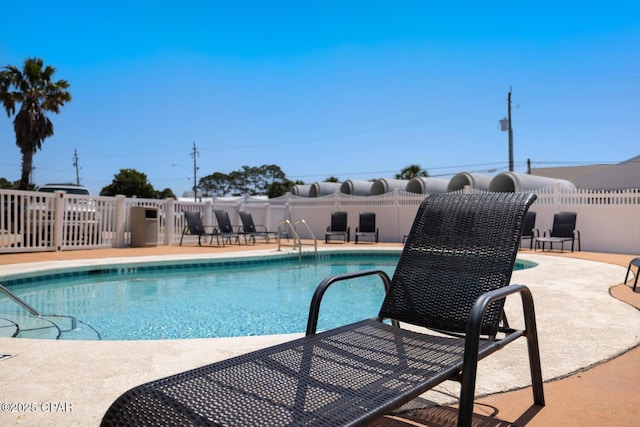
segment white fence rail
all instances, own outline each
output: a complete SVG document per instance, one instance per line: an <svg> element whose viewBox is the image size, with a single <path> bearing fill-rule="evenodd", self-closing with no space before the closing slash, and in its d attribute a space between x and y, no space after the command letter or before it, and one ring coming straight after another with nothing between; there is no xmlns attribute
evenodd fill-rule
<svg viewBox="0 0 640 427"><path fill-rule="evenodd" d="M276 231L281 220L286 219L292 222L303 219L317 238L323 238L332 211L346 211L352 236L357 226L360 212L375 212L381 242L400 242L409 230L419 204L426 195L398 191L376 196L353 196L340 193L322 197L300 197L291 195L269 200L247 197L199 202L185 202L169 199L165 200L71 195L60 192L52 194L9 190L0 190L0 253L68 250L130 246L132 233L131 208L139 206L157 210L157 237L152 244L167 245L178 244L185 224L183 212L187 210L200 210L205 225L215 225L214 210L226 210L233 221L239 224L238 211L251 211L255 223ZM551 227L554 213L564 211L577 212L577 227L582 235L582 250L636 254L640 253L640 189L613 192L601 191L569 190L556 187L550 187L535 191L539 197L531 209L537 212L536 228L542 232ZM195 238L185 237L185 243L195 243ZM302 238L308 238L304 230L300 230Z"/></svg>

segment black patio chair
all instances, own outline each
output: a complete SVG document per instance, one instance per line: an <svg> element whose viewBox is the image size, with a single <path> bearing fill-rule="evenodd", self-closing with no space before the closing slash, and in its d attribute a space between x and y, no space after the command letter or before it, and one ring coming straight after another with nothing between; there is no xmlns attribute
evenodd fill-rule
<svg viewBox="0 0 640 427"><path fill-rule="evenodd" d="M576 229L577 213L573 212L559 212L554 214L552 229L544 230L543 237L536 239L536 245L538 248L541 242L543 251L545 247L545 243L549 243L552 251L554 243L561 243L561 251L563 251L565 241L571 241L571 252L574 252L574 245L577 240L578 246L578 250L581 251L580 231Z"/></svg>
<svg viewBox="0 0 640 427"><path fill-rule="evenodd" d="M357 244L360 239L364 237L372 238L375 243L378 243L379 232L376 226L376 216L375 212L366 212L360 213L359 220L359 224L355 231L355 243Z"/></svg>
<svg viewBox="0 0 640 427"><path fill-rule="evenodd" d="M339 211L331 213L331 220L330 224L327 228L325 235L325 243L329 243L332 238L342 238L344 242L350 242L350 228L347 222L347 212Z"/></svg>
<svg viewBox="0 0 640 427"><path fill-rule="evenodd" d="M215 210L214 212L218 226L217 229L217 238L222 238L222 244L224 245L226 239L230 245L233 238L239 245L239 234L234 228L231 222L229 215L226 211L222 210Z"/></svg>
<svg viewBox="0 0 640 427"><path fill-rule="evenodd" d="M353 272L327 278L320 283L312 299L305 337L249 353L140 385L124 393L113 403L104 416L101 425L243 425L342 426L365 425L397 408L445 380L461 381L458 426L471 426L478 361L501 349L518 338L525 337L528 345L529 368L535 405L545 405L532 292L524 285L509 285L526 211L536 196L520 193L446 194L429 195L421 205L391 281L383 271L375 270ZM372 276L379 278L388 290L378 316L316 334L321 297L332 283ZM522 301L523 329L505 328L501 322L505 297L518 294ZM399 328L399 322L440 331L436 334Z"/></svg>
<svg viewBox="0 0 640 427"><path fill-rule="evenodd" d="M239 231L239 234L244 236L245 242L246 244L248 240L252 240L255 245L256 238L263 238L267 244L269 241L269 236L270 234L275 236L277 233L268 231L266 226L262 225L255 225L251 213L246 211L240 211L239 214L242 224L242 225Z"/></svg>
<svg viewBox="0 0 640 427"><path fill-rule="evenodd" d="M530 250L532 250L534 242L539 236L539 230L535 228L536 216L536 212L530 211L526 214L523 232L521 238L521 242L528 239L530 240Z"/></svg>
<svg viewBox="0 0 640 427"><path fill-rule="evenodd" d="M214 236L217 236L215 227L211 226L205 226L203 225L200 212L196 211L184 211L183 213L186 221L186 225L183 229L179 245L181 246L185 235L198 236L198 245L201 246L201 238L204 237L210 236L210 240L209 244L211 244Z"/></svg>

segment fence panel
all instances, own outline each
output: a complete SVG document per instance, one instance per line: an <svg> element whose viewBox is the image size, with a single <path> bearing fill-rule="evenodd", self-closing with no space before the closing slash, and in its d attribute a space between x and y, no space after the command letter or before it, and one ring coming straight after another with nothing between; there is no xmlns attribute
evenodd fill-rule
<svg viewBox="0 0 640 427"><path fill-rule="evenodd" d="M358 224L360 212L375 212L381 242L401 242L404 235L409 232L416 210L425 195L398 191L376 196L353 196L340 193L319 197L302 197L289 195L275 199L268 199L247 197L230 200L222 198L202 202L111 197L105 197L0 190L0 253L66 250L128 246L130 242L130 211L135 205L158 208L158 244L178 244L185 225L183 211L194 210L201 212L204 225L216 226L213 210L220 209L229 212L233 224L240 225L238 211L250 211L256 224L264 225L271 231L277 231L280 222L286 218L293 223L304 218L317 239L322 240L333 211L347 211L352 237ZM537 189L538 199L530 209L537 212L536 227L542 232L551 228L554 214L563 211L577 212L577 227L581 232L582 250L640 254L640 190L608 191L570 190L556 187ZM312 238L303 227L299 231L302 238ZM185 242L192 244L197 240L185 236ZM462 192L471 192L475 190L466 189Z"/></svg>

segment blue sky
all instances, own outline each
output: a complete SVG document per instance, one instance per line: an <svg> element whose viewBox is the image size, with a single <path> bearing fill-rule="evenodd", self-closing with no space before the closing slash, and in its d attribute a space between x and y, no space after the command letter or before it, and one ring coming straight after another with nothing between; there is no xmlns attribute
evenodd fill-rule
<svg viewBox="0 0 640 427"><path fill-rule="evenodd" d="M34 157L34 183L76 182L73 154L78 151L81 183L98 193L124 167L144 172L157 190L169 187L178 195L192 186L193 172L192 146L197 146L198 177L217 171L227 173L250 165L277 164L290 179L313 183L334 175L341 180L392 177L407 165L418 164L433 176L449 176L462 171L492 174L508 170L508 135L500 131L499 120L507 115L507 97L511 86L515 171L525 172L528 158L534 167L620 162L640 154L640 7L636 0L599 2L558 1L219 1L213 0L84 2L86 1L30 1L28 12L20 1L5 3L0 31L0 65L21 65L24 59L35 55L57 69L56 78L69 80L73 101L52 117L55 133ZM20 175L20 157L10 120L3 111L0 115L0 177L16 181Z"/></svg>

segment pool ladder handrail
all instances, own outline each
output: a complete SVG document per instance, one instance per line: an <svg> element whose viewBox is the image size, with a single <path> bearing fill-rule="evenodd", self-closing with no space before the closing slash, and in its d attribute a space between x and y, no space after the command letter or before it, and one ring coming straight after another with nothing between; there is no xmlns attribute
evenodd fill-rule
<svg viewBox="0 0 640 427"><path fill-rule="evenodd" d="M288 220L281 220L278 225L278 251L282 250L281 249L282 243L283 227L285 228L285 232L289 232L292 234L293 242L293 247L295 251L296 247L298 249L299 261L301 261L302 253L302 249L303 243L297 232L297 225L302 224L311 236L314 244L306 244L310 246L314 246L314 255L317 259L317 240L311 229L307 223L304 219L299 219L293 224Z"/></svg>
<svg viewBox="0 0 640 427"><path fill-rule="evenodd" d="M0 284L0 292L4 293L10 299L27 311L32 315L38 317L42 317L41 313L40 313L34 308L5 287L4 285Z"/></svg>
<svg viewBox="0 0 640 427"><path fill-rule="evenodd" d="M71 319L72 329L73 330L77 329L77 319L73 316L50 314L52 315L44 315L42 314L22 299L5 287L4 285L0 284L0 292L6 295L10 299L22 308L29 312L33 316L41 318L45 316L56 317L63 317Z"/></svg>

